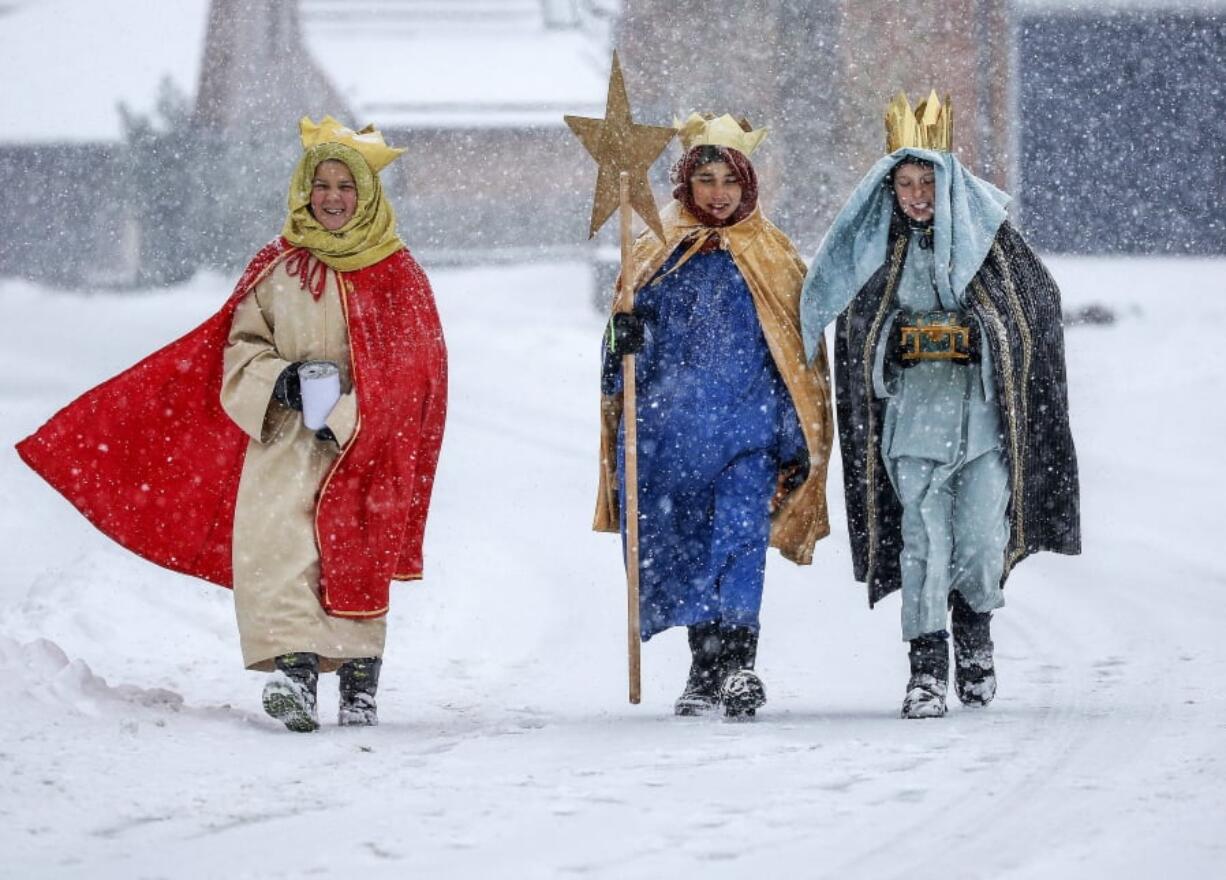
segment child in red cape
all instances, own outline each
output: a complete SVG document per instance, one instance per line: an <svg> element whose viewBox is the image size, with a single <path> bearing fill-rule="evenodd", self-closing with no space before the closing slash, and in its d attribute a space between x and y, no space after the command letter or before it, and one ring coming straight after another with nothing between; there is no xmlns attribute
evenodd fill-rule
<svg viewBox="0 0 1226 880"><path fill-rule="evenodd" d="M422 541L446 412L446 350L429 282L396 234L394 212L382 193L377 172L400 153L371 128L356 133L327 116L318 126L305 117L300 124L304 149L290 185L288 217L281 236L256 254L220 311L191 332L75 400L17 446L20 456L106 534L139 555L168 568L233 588L244 663L247 668L278 673L264 686L264 709L294 731L317 730L316 687L319 671L339 671L341 724L377 724L375 697L385 640L390 581L422 577ZM324 423L307 427L299 369L306 362L332 363L340 391L324 402Z"/></svg>

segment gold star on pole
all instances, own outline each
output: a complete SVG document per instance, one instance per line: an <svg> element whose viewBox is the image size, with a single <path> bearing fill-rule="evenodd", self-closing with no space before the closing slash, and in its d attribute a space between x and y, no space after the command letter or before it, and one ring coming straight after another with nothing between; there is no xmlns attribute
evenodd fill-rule
<svg viewBox="0 0 1226 880"><path fill-rule="evenodd" d="M663 241L664 235L656 204L647 177L647 170L675 135L674 127L642 125L633 122L618 56L614 51L604 120L566 115L564 120L598 164L598 174L589 233L591 239L619 206L619 174L628 171L631 207Z"/></svg>

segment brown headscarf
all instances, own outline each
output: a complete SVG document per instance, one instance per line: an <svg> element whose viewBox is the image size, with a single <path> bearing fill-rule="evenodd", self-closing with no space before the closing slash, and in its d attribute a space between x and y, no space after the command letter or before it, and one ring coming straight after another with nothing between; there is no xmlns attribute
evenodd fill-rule
<svg viewBox="0 0 1226 880"><path fill-rule="evenodd" d="M743 220L751 214L756 207L758 198L758 185L756 173L748 157L739 151L728 147L712 145L699 145L690 149L676 162L670 173L670 180L674 184L673 197L682 203L687 210L705 226L714 227L730 226ZM739 178L742 188L741 202L734 213L727 219L721 220L704 211L695 202L689 181L699 166L715 161L725 162Z"/></svg>

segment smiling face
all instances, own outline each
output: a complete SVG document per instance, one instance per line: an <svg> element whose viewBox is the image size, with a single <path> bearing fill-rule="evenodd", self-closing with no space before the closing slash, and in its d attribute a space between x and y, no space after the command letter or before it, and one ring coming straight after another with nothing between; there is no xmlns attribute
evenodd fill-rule
<svg viewBox="0 0 1226 880"><path fill-rule="evenodd" d="M704 211L722 221L730 218L741 204L742 196L742 184L735 171L726 162L716 161L697 166L689 181L695 204Z"/></svg>
<svg viewBox="0 0 1226 880"><path fill-rule="evenodd" d="M905 162L896 167L893 176L893 189L900 208L910 218L919 222L927 222L932 220L934 214L935 170L931 167Z"/></svg>
<svg viewBox="0 0 1226 880"><path fill-rule="evenodd" d="M357 203L357 186L349 169L342 161L331 159L320 163L316 168L313 178L310 205L311 214L327 231L336 231L343 227L354 215Z"/></svg>

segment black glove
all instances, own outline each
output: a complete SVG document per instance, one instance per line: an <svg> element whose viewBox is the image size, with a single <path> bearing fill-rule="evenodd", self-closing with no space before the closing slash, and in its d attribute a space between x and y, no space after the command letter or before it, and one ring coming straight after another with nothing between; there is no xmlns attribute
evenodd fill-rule
<svg viewBox="0 0 1226 880"><path fill-rule="evenodd" d="M783 478L781 488L785 495L790 493L800 487L808 479L810 467L810 460L807 450L802 450L798 457L789 462L785 463L779 468Z"/></svg>
<svg viewBox="0 0 1226 880"><path fill-rule="evenodd" d="M903 345L901 328L895 327L893 331L894 334L890 351L890 359L904 369L910 368L915 366L921 361L917 358L911 359L904 359L903 355L908 349Z"/></svg>
<svg viewBox="0 0 1226 880"><path fill-rule="evenodd" d="M982 359L981 337L978 322L973 320L968 320L969 328L968 353L968 363L975 364L981 363Z"/></svg>
<svg viewBox="0 0 1226 880"><path fill-rule="evenodd" d="M644 323L637 313L617 313L612 316L611 327L610 351L616 355L637 354L643 349L645 338Z"/></svg>
<svg viewBox="0 0 1226 880"><path fill-rule="evenodd" d="M286 367L278 377L273 390L273 398L284 406L296 411L302 411L302 401L300 381L298 372L301 362L295 362Z"/></svg>

